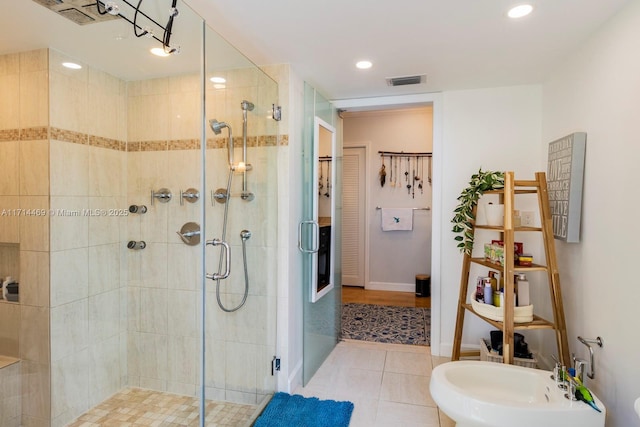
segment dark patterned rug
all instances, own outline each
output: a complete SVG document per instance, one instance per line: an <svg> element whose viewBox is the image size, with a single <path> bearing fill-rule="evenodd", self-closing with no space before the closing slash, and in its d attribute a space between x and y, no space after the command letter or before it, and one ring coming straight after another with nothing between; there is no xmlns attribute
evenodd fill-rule
<svg viewBox="0 0 640 427"><path fill-rule="evenodd" d="M348 303L342 306L342 323L341 338L349 339L399 344L430 345L430 309L422 308L387 306L367 304Z"/></svg>

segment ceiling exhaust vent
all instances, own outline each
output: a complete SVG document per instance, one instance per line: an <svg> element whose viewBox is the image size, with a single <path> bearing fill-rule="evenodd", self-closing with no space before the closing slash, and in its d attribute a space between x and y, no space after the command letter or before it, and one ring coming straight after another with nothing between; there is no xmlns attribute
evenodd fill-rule
<svg viewBox="0 0 640 427"><path fill-rule="evenodd" d="M65 9L57 10L57 13L71 20L77 24L82 25L95 22L96 20L90 16L86 14L75 8Z"/></svg>
<svg viewBox="0 0 640 427"><path fill-rule="evenodd" d="M426 75L412 75L414 76L391 77L386 79L388 86L399 86L410 85L421 84L426 82Z"/></svg>
<svg viewBox="0 0 640 427"><path fill-rule="evenodd" d="M70 20L80 25L84 25L112 20L121 18L119 16L110 14L100 15L97 11L96 4L96 0L33 0L37 3ZM104 0L100 2L104 4Z"/></svg>

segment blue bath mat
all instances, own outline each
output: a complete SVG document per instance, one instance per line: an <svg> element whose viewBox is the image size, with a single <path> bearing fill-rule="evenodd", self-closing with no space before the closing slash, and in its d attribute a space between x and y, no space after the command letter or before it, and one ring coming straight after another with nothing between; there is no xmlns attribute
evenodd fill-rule
<svg viewBox="0 0 640 427"><path fill-rule="evenodd" d="M291 395L286 393L278 392L273 397L260 416L255 422L254 427L348 427L354 406L352 402L339 402L331 400L320 400L317 398L306 398L300 395Z"/></svg>

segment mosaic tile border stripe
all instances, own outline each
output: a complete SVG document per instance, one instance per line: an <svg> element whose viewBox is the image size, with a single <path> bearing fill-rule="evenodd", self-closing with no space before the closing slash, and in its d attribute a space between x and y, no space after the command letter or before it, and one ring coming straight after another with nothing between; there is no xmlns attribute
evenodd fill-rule
<svg viewBox="0 0 640 427"><path fill-rule="evenodd" d="M134 141L128 142L52 127L32 127L34 128L0 130L0 142L7 141L32 140L45 140L49 139L121 151L137 152L142 151L193 150L200 149L200 139L194 139L145 141ZM289 146L289 136L285 135L264 135L247 137L247 147L266 147ZM227 138L220 137L206 139L207 149L226 148ZM242 137L234 137L234 144L239 147L242 142Z"/></svg>
<svg viewBox="0 0 640 427"><path fill-rule="evenodd" d="M89 135L89 145L92 146L120 151L126 151L126 142L97 136Z"/></svg>
<svg viewBox="0 0 640 427"><path fill-rule="evenodd" d="M16 129L8 129L0 130L0 141L8 141L31 140L45 140L49 138L48 131L50 130L46 127L32 127L34 128Z"/></svg>

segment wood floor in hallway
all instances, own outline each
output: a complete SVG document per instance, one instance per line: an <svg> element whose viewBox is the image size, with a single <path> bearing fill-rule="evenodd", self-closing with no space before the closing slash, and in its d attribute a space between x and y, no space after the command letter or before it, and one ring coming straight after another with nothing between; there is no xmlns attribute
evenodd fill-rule
<svg viewBox="0 0 640 427"><path fill-rule="evenodd" d="M371 290L367 290L361 287L347 286L342 286L342 303L354 303L411 307L430 308L431 302L430 297L417 297L414 293L408 292L383 291Z"/></svg>

